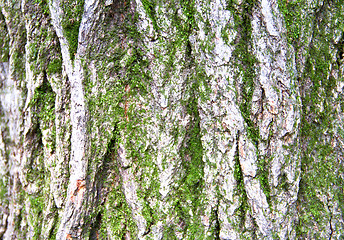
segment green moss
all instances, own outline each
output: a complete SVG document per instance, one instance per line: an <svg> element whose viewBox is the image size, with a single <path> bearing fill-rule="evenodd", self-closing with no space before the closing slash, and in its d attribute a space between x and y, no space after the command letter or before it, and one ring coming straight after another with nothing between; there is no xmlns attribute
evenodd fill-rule
<svg viewBox="0 0 344 240"><path fill-rule="evenodd" d="M163 239L176 240L178 240L177 236L175 234L176 231L173 225L168 225L170 226L166 226L164 229L163 235Z"/></svg>
<svg viewBox="0 0 344 240"><path fill-rule="evenodd" d="M257 59L253 53L251 16L256 5L256 1L245 1L242 5L238 6L236 5L235 1L227 1L227 8L232 12L234 19L234 27L239 33L239 38L233 43L235 47L233 54L235 60L234 67L238 69L237 76L241 77L242 81L239 87L239 91L240 96L237 96L240 101L239 106L241 112L247 126L247 132L248 136L256 147L260 140L259 129L251 119L252 99L254 90L256 86L255 81L256 77L256 71ZM267 198L268 202L270 202L270 188L268 178L269 178L268 171L268 160L261 156L257 164L259 169L257 174L264 192ZM240 190L240 185L243 184L239 172L240 167L238 164L235 170L239 188ZM242 201L246 201L246 199L242 199Z"/></svg>
<svg viewBox="0 0 344 240"><path fill-rule="evenodd" d="M18 86L23 87L25 86L25 82L21 81L25 79L25 54L26 36L27 32L24 24L22 12L18 9L19 5L15 2L9 2L2 7L7 14L7 20L9 23L8 27L4 18L4 15L0 14L0 57L7 61L11 58L11 63L13 64L9 69L13 69L13 73L14 79L18 81L23 84L18 84ZM11 39L15 39L11 45L9 45L9 38L10 40L9 32L11 32ZM6 29L10 27L12 29Z"/></svg>
<svg viewBox="0 0 344 240"><path fill-rule="evenodd" d="M42 226L43 220L42 216L43 214L43 210L45 207L43 198L43 194L38 194L38 196L35 196L29 195L28 198L30 202L30 208L29 219L31 222L32 226L34 226L34 234L33 239L40 239L40 237Z"/></svg>
<svg viewBox="0 0 344 240"><path fill-rule="evenodd" d="M282 173L279 177L279 184L284 191L286 192L288 191L290 186L289 185L286 173Z"/></svg>
<svg viewBox="0 0 344 240"><path fill-rule="evenodd" d="M24 200L25 202L25 193L22 188L21 190L21 186L22 185L18 186L17 198L16 200L17 206L16 210L17 210L16 214L17 213L14 217L14 228L18 233L19 236L25 238L26 232L24 228L23 230L21 226L22 220L25 220L26 214Z"/></svg>
<svg viewBox="0 0 344 240"><path fill-rule="evenodd" d="M59 228L59 226L61 222L61 217L59 217L57 212L56 210L54 217L54 221L53 226L50 232L49 236L49 240L56 240L56 235Z"/></svg>
<svg viewBox="0 0 344 240"><path fill-rule="evenodd" d="M256 88L257 68L258 61L257 60L253 50L252 33L252 13L256 7L257 1L246 0L239 6L235 0L229 0L227 3L227 9L230 10L233 15L234 21L234 27L238 34L237 38L231 43L235 48L233 52L233 66L237 70L235 74L241 80L240 84L236 83L238 89L237 94L238 104L242 115L247 127L246 128L248 137L256 147L257 160L257 165L258 169L257 174L261 186L270 206L271 203L271 193L269 181L269 164L272 158L273 157L259 156L258 143L261 140L258 126L252 121L252 100L254 89ZM239 155L237 155L235 159L236 159L234 174L237 184L236 193L240 198L240 205L237 211L240 221L239 228L247 231L244 229L246 218L246 214L250 209L248 204L248 200L244 185L243 174L240 166ZM229 38L222 32L222 36L226 39Z"/></svg>
<svg viewBox="0 0 344 240"><path fill-rule="evenodd" d="M7 188L7 183L3 181L6 181L7 179L2 177L1 175L0 182L0 202L5 204L6 205L8 204L9 200L8 201Z"/></svg>
<svg viewBox="0 0 344 240"><path fill-rule="evenodd" d="M173 131L176 140L179 134L183 134L184 138L182 146L179 150L181 162L178 179L174 180L178 183L173 196L179 196L174 199L170 199L173 204L173 211L179 224L166 226L165 234L172 231L176 231L183 232L184 238L193 239L204 239L204 227L198 217L204 209L203 203L204 195L203 191L204 185L204 173L203 148L201 139L200 118L198 110L198 102L201 97L200 85L204 83L205 78L204 71L198 67L192 56L192 48L189 37L197 27L195 20L195 5L194 1L182 1L171 2L171 6L174 10L175 14L171 16L171 25L176 29L175 38L164 46L168 53L168 59L165 63L165 68L164 79L168 82L171 77L171 72L175 71L176 54L181 51L185 54L184 61L180 63L186 71L191 73L186 75L186 91L189 98L184 101L186 113L190 116L190 121L185 132L176 126ZM183 18L177 14L178 7L182 10ZM172 238L175 235L170 233Z"/></svg>
<svg viewBox="0 0 344 240"><path fill-rule="evenodd" d="M126 201L125 196L122 191L121 185L119 182L115 182L115 184L108 196L106 206L102 213L102 217L103 221L101 222L100 231L100 235L102 239L106 239L110 235L115 239L121 239L125 238L126 234L129 232L131 236L134 236L137 231L135 223L133 220L131 210ZM108 233L108 227L112 231Z"/></svg>
<svg viewBox="0 0 344 240"><path fill-rule="evenodd" d="M176 201L174 201L174 208L181 221L185 224L185 228L183 229L185 236L192 236L196 239L203 239L203 227L198 216L204 209L202 199L204 199L203 191L204 185L204 173L203 148L201 139L200 120L198 109L198 100L199 84L196 79L190 78L190 97L186 103L186 108L187 112L190 116L190 122L187 128L184 141L179 153L182 160L181 167L183 169L183 173L177 181L179 182L179 186L176 191L176 195L181 197ZM192 212L192 216L190 216L190 211Z"/></svg>
<svg viewBox="0 0 344 240"><path fill-rule="evenodd" d="M104 90L95 93L91 90L96 87L90 77L90 73L87 68L87 62L84 63L85 77L84 81L86 97L91 118L87 130L92 133L95 129L100 132L91 142L91 153L93 157L89 160L88 174L90 178L95 177L97 184L110 185L111 190L107 196L105 206L97 208L91 207L90 222L92 222L90 236L99 233L101 238L105 238L110 235L116 239L124 239L126 235L135 236L137 232L136 225L132 217L132 211L126 200L125 196L122 190L122 180L118 169L122 167L117 158L117 147L124 137L128 139L126 147L129 157L143 168L151 164L151 160L145 157L140 143L142 136L140 125L141 121L139 113L133 111L133 106L129 99L134 98L138 93L142 94L147 92L146 83L149 77L145 70L148 64L147 60L143 59L142 47L137 44L140 38L137 31L132 22L136 20L132 15L128 16L126 4L116 3L108 7L109 16L105 16L104 24L99 31L104 31L104 45L99 45L100 55L90 57L97 61L97 86ZM148 227L156 221L151 217L153 211L147 202L142 213L147 220ZM105 170L107 164L115 164L111 168L115 173L115 179L107 179L107 174ZM122 49L123 40L128 37L134 39L133 45ZM98 142L113 142L108 147L105 157L102 156L104 146ZM143 189L138 195L148 198L150 194L157 193ZM106 69L107 64L112 64L111 69ZM113 20L117 21L113 30ZM132 49L132 53L128 54L128 49ZM108 56L108 51L111 51L111 56ZM147 184L147 188L153 185L151 181L151 185ZM109 132L112 125L114 130ZM116 14L121 15L119 19ZM102 175L104 178L97 177ZM149 174L151 178L155 177Z"/></svg>
<svg viewBox="0 0 344 240"><path fill-rule="evenodd" d="M148 66L149 63L148 60L143 59L143 53L141 49L139 48L133 48L133 51L129 59L127 60L126 65L127 72L126 79L126 83L130 85L131 89L139 89L141 94L147 94L149 90L148 87L149 86L148 82L151 78L147 72L145 72L145 70Z"/></svg>
<svg viewBox="0 0 344 240"><path fill-rule="evenodd" d="M35 61L37 59L38 55L38 51L37 44L33 43L30 43L28 47L29 50L28 55L28 61Z"/></svg>
<svg viewBox="0 0 344 240"><path fill-rule="evenodd" d="M237 42L233 42L235 49L233 52L233 56L235 60L234 65L238 70L237 75L241 77L242 81L240 87L240 101L239 106L243 117L247 125L247 131L248 135L253 142L257 145L260 138L258 128L251 119L251 113L253 92L255 88L256 70L257 59L253 53L252 36L251 16L256 3L255 1L246 1L239 7L236 6L234 1L227 1L227 9L231 11L234 17L235 28L239 33L239 38Z"/></svg>
<svg viewBox="0 0 344 240"><path fill-rule="evenodd" d="M22 46L17 47L19 48L15 48L11 56L13 61L13 66L15 70L14 74L18 80L24 80L25 78L25 60L24 56L25 52L25 48L24 45ZM24 33L23 35L25 35L25 29L24 31L23 29ZM23 36L23 38L25 37L27 36Z"/></svg>
<svg viewBox="0 0 344 240"><path fill-rule="evenodd" d="M62 72L62 60L57 58L56 58L52 60L47 67L47 73L50 77L50 75Z"/></svg>
<svg viewBox="0 0 344 240"><path fill-rule="evenodd" d="M212 240L216 240L220 239L220 229L221 231L218 209L219 209L218 202L215 207L212 209L210 219L210 223L211 223L209 231L212 234L210 235L203 239ZM221 196L218 196L218 200L219 198Z"/></svg>
<svg viewBox="0 0 344 240"><path fill-rule="evenodd" d="M32 163L30 169L32 177L33 177L32 182L36 184L39 189L34 193L30 194L25 194L26 204L27 214L28 212L27 219L29 224L34 230L33 234L32 239L42 239L42 231L46 220L50 218L57 218L57 210L53 203L54 201L50 192L50 175L49 171L45 170L43 166L44 164L44 159L41 152L41 156L36 156L34 157L43 161L38 163L37 164L36 160ZM50 236L53 235L54 227L52 225ZM49 214L43 214L44 211L49 211ZM52 204L47 203L50 201Z"/></svg>
<svg viewBox="0 0 344 240"><path fill-rule="evenodd" d="M176 126L171 130L176 140L182 135L184 139L182 145L179 150L180 161L181 161L177 176L174 180L176 184L173 191L174 192L167 201L171 201L173 208L171 214L175 218L176 224L166 226L165 235L169 233L172 239L174 235L170 232L182 232L185 239L204 239L204 228L199 217L204 211L204 202L205 197L203 192L204 184L204 173L203 148L201 138L200 117L198 109L198 102L203 99L209 97L201 91L201 86L206 86L207 77L202 68L197 64L193 58L193 47L190 42L189 38L197 28L195 18L197 13L195 9L195 2L191 0L187 1L182 0L168 3L165 7L173 9L173 14L169 16L175 34L173 40L164 43L162 47L168 54L160 57L164 60L165 72L162 74L167 85L172 77L173 72L177 71L175 62L177 54L184 54L184 59L179 63L182 67L185 74L185 95L190 97L181 101L190 119L188 126L184 129ZM160 59L159 51L156 57ZM180 9L182 14L184 16L180 16Z"/></svg>
<svg viewBox="0 0 344 240"><path fill-rule="evenodd" d="M49 15L50 11L49 10L49 6L47 1L45 0L33 0L33 1L35 5L35 6L39 6L39 7L44 15Z"/></svg>
<svg viewBox="0 0 344 240"><path fill-rule="evenodd" d="M238 226L240 230L244 229L245 225L246 217L246 212L250 210L250 208L248 204L248 198L246 193L243 175L239 159L239 148L237 145L237 151L235 156L234 177L236 181L237 184L235 190L236 195L238 195L240 204L238 208L236 210L236 214L239 216L240 222L239 226Z"/></svg>
<svg viewBox="0 0 344 240"><path fill-rule="evenodd" d="M267 158L261 157L258 161L258 165L257 163L258 169L257 174L259 178L260 183L264 193L267 199L267 201L271 208L271 191L269 181L269 174L270 166L269 164L273 158L273 156L269 157L271 158Z"/></svg>
<svg viewBox="0 0 344 240"><path fill-rule="evenodd" d="M303 31L302 26L305 24L304 19L302 19L302 11L306 10L302 8L308 4L303 0L290 1L286 0L280 0L278 5L281 12L284 16L285 24L287 31L287 36L288 42L297 48L299 47L301 38L301 32Z"/></svg>
<svg viewBox="0 0 344 240"><path fill-rule="evenodd" d="M71 60L74 60L78 45L78 41L79 29L83 12L84 2L83 0L73 0L69 1L65 1L62 3L62 7L64 14L62 22L62 27L64 31L65 35L66 38L69 44L69 51Z"/></svg>
<svg viewBox="0 0 344 240"><path fill-rule="evenodd" d="M29 5L26 15L26 18L29 19L31 26L27 32L28 36L28 43L26 59L33 74L33 81L36 81L38 77L45 71L49 76L52 74L58 73L62 71L62 61L61 50L59 45L59 41L53 28L50 22L51 20L48 15L45 11L49 11L45 0L35 0L37 5L33 6ZM41 19L45 19L44 21Z"/></svg>
<svg viewBox="0 0 344 240"><path fill-rule="evenodd" d="M36 113L37 119L39 123L42 130L53 127L50 138L51 146L51 150L54 151L56 146L55 145L56 137L55 114L55 102L56 94L52 89L46 78L44 78L42 85L36 89L33 97L29 105L34 108L34 112Z"/></svg>
<svg viewBox="0 0 344 240"><path fill-rule="evenodd" d="M156 3L155 4L154 0L148 1L150 0L141 0L142 4L148 16L151 20L153 25L154 30L157 32L159 32L159 29L156 18L156 9L155 11Z"/></svg>
<svg viewBox="0 0 344 240"><path fill-rule="evenodd" d="M42 185L43 183L44 175L45 173L43 167L44 162L43 151L43 147L41 142L40 141L37 145L33 155L31 157L31 161L32 161L28 167L27 165L27 171L26 176L27 180L31 183L37 182L37 184ZM35 136L41 140L41 138L40 133Z"/></svg>
<svg viewBox="0 0 344 240"><path fill-rule="evenodd" d="M305 52L306 63L303 73L298 80L301 91L302 108L301 111L301 133L300 131L302 145L301 172L300 188L298 198L299 222L297 228L297 234L298 238L310 237L315 239L320 238L320 232L324 232L329 221L331 221L331 210L327 210L326 202L322 199L328 195L336 196L336 200L342 199L343 193L339 190L343 179L337 174L343 169L337 160L338 156L332 144L335 139L334 130L337 112L335 105L339 105L341 100L337 99L333 96L333 91L336 87L338 81L342 81L342 78L338 79L331 75L331 71L338 70L338 61L332 58L334 54L333 49L341 45L333 46L327 39L333 39L334 31L337 27L338 22L343 22L344 18L340 15L341 9L341 4L337 1L333 2L325 2L315 7L313 18L311 23L314 24L312 35L312 41L307 44L307 52ZM301 47L305 47L305 43L304 39L300 39L299 22L310 22L307 16L300 15L302 10L287 1L281 3L283 11L288 28L288 37L296 50ZM314 232L314 225L320 230Z"/></svg>
<svg viewBox="0 0 344 240"><path fill-rule="evenodd" d="M93 86L93 82L87 82L87 91L90 112L95 113L91 115L96 121L92 127L100 129L102 135L106 136L102 129L102 123L105 122L116 125L117 142L116 147L124 138L126 143L125 148L132 164L124 167L131 168L137 178L136 181L142 183L137 191L138 196L143 205L142 214L147 223L145 236L150 234L150 228L158 221L156 207L152 205L150 201L158 196L159 184L157 173L157 168L152 159L152 153L149 149L145 149L143 144L144 138L148 133L143 124L148 120L143 117L145 109L140 110L134 105L136 97L139 95L144 96L149 93L149 82L151 78L147 70L149 62L144 56L143 47L141 44L142 39L134 24L137 18L125 12L126 7L121 8L121 3L114 8L109 6L110 10L117 14L126 16L124 20L116 22L116 28L112 33L107 30L105 38L109 39L109 47L112 53L110 57L100 56L103 66L99 66L98 77L100 86L106 89L106 93L93 94L91 90ZM114 220L103 224L102 229L106 226L111 226L116 232L119 239L127 233L135 234L134 223L131 219L130 223L125 220L131 218L131 210L127 203L120 187L116 191L116 195L121 195L122 200L117 210L107 216ZM133 41L124 50L121 45L124 38L129 38ZM115 67L108 71L104 66L110 63ZM107 82L109 76L115 76L115 80ZM93 152L97 152L99 146L94 146ZM109 204L114 200L108 199ZM96 115L101 110L102 114ZM115 15L111 18L117 19ZM104 52L109 50L104 48ZM115 213L118 211L124 213Z"/></svg>
<svg viewBox="0 0 344 240"><path fill-rule="evenodd" d="M9 49L10 51L9 42L9 36L7 28L4 17L0 10L0 62L8 62L9 60Z"/></svg>
<svg viewBox="0 0 344 240"><path fill-rule="evenodd" d="M195 16L197 12L196 9L194 0L181 0L179 1L183 11L184 16L186 16L187 20L186 19L186 24L183 24L183 32L190 34L191 32L196 26Z"/></svg>
<svg viewBox="0 0 344 240"><path fill-rule="evenodd" d="M164 214L158 211L158 206L154 204L155 200L160 201L159 169L155 162L156 154L151 148L146 146L148 133L145 124L151 120L146 117L145 107L136 106L138 98L145 97L150 94L150 84L151 78L149 69L150 64L145 56L145 47L142 42L142 38L135 25L136 15L127 18L127 12L123 12L117 4L115 8L109 5L109 11L125 15L125 20L116 22L116 29L112 32L107 29L105 37L109 43L108 47L103 49L105 54L111 48L111 57L101 54L94 58L102 62L102 66L98 66L98 74L97 85L101 88L106 89L106 93L93 94L92 89L95 83L86 79L85 83L89 109L93 120L90 130L95 128L99 129L102 135L106 136L102 127L104 122L117 125L118 145L122 139L126 139L125 148L128 156L132 163L129 167L136 177L135 181L141 183L136 193L143 204L142 214L147 223L145 235L147 239L150 237L152 228ZM202 238L203 227L196 215L199 215L202 209L202 189L204 182L203 177L204 173L203 152L200 130L200 119L198 111L199 86L205 77L202 71L195 73L194 64L191 58L191 46L188 39L195 26L193 14L194 10L193 1L177 1L169 4L174 5L173 8L181 7L188 20L178 17L176 10L172 20L177 29L176 38L170 41L166 41L162 39L156 39L162 50L168 49L168 61L160 63L166 65L164 76L167 85L170 80L169 75L175 67L175 57L179 51L185 52L185 69L192 68L193 73L188 80L187 87L191 97L185 101L185 109L192 119L184 141L185 147L179 152L183 162L181 171L183 175L171 196L180 196L179 200L169 199L165 201L173 202L174 211L167 214L187 223L185 230L185 236L193 236ZM108 214L107 218L113 218L113 227L119 233L118 237L123 236L128 231L126 220L131 213L130 207L126 203L120 187L116 193L122 195L123 203L113 212ZM155 30L159 31L158 27L159 7L152 1L143 1L147 14L152 20ZM178 226L172 225L167 227L165 233L168 239L172 238L171 230L179 230ZM125 50L121 47L125 38L130 38L130 44ZM92 148L93 155L97 155L100 147L95 144ZM163 59L160 52L157 48L154 53L157 59ZM102 228L106 237L105 227L112 223L103 221ZM104 68L111 62L115 66L108 71ZM102 160L92 160L91 165L97 163L102 164ZM107 82L109 75L114 77L113 82ZM175 135L181 134L178 126L176 126ZM190 210L195 213L194 217L190 217ZM127 214L117 213L117 211L127 212ZM115 217L123 216L120 220ZM109 198L108 203L113 205ZM103 213L102 219L106 218ZM116 16L111 15L114 20Z"/></svg>
<svg viewBox="0 0 344 240"><path fill-rule="evenodd" d="M191 189L195 184L199 184L199 181L202 181L204 173L203 170L204 166L203 157L203 148L201 140L200 129L200 116L199 116L197 100L196 98L190 97L187 104L187 112L191 117L192 121L190 126L186 134L187 138L185 144L186 147L183 150L182 148L180 153L182 158L186 160L183 165L187 169L188 175L186 178L186 182ZM196 91L196 87L194 86L194 87ZM189 161L185 159L190 159ZM196 85L196 83L193 84Z"/></svg>

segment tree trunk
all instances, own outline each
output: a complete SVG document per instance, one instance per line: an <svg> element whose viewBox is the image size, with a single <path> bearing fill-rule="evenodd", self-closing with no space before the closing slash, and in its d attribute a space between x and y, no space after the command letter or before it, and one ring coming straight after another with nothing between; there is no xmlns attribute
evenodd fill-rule
<svg viewBox="0 0 344 240"><path fill-rule="evenodd" d="M343 115L344 37L344 5L343 1L287 0L173 0L167 1L145 0L0 0L0 239L280 239L344 239L343 153L344 141Z"/></svg>

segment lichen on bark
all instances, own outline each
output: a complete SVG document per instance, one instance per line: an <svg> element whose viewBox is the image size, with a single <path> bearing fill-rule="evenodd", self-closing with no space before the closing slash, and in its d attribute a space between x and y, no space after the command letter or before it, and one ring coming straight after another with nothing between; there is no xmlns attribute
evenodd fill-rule
<svg viewBox="0 0 344 240"><path fill-rule="evenodd" d="M0 238L5 239L311 239L326 239L343 237L343 84L343 6L340 1L228 0L173 0L167 1L145 0L56 0L12 1L0 0Z"/></svg>

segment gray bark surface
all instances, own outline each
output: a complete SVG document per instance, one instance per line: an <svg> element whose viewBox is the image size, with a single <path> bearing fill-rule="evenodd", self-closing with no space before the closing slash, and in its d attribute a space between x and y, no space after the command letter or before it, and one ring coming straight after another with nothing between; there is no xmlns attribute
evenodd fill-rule
<svg viewBox="0 0 344 240"><path fill-rule="evenodd" d="M344 2L340 0L327 1L303 0L173 0L167 1L145 0L0 0L0 239L293 239L344 239L343 149L344 145L343 111L344 35Z"/></svg>

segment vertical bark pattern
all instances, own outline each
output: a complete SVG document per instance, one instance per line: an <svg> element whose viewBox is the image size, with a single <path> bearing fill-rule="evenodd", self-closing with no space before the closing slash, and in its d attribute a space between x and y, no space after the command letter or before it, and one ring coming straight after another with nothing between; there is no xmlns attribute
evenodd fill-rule
<svg viewBox="0 0 344 240"><path fill-rule="evenodd" d="M0 1L0 239L340 239L344 236L343 209L344 204L343 187L343 100L344 6L341 1L229 0L173 0L167 1L145 0L55 0Z"/></svg>

